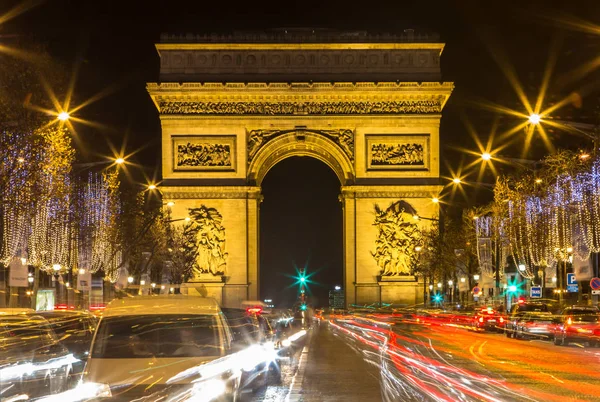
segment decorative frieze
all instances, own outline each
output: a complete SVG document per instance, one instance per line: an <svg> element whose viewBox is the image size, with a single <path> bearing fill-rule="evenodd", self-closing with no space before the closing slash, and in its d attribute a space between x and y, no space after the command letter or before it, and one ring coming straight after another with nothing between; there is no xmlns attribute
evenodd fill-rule
<svg viewBox="0 0 600 402"><path fill-rule="evenodd" d="M393 114L440 114L443 106L442 98L436 100L411 100L389 101L359 101L337 102L214 102L192 101L159 101L158 106L161 114L229 115L370 115Z"/></svg>

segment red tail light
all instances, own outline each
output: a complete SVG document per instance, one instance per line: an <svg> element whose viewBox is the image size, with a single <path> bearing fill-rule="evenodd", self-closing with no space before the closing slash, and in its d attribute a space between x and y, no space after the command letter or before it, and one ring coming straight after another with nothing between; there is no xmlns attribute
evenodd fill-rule
<svg viewBox="0 0 600 402"><path fill-rule="evenodd" d="M570 316L567 320L567 325L572 325L572 319Z"/></svg>
<svg viewBox="0 0 600 402"><path fill-rule="evenodd" d="M483 317L480 317L479 320L480 323L483 323L484 321Z"/></svg>
<svg viewBox="0 0 600 402"><path fill-rule="evenodd" d="M251 307L246 309L247 313L252 314L261 314L262 310L262 308L260 307Z"/></svg>
<svg viewBox="0 0 600 402"><path fill-rule="evenodd" d="M503 317L500 317L499 320L500 323L503 323L504 321Z"/></svg>

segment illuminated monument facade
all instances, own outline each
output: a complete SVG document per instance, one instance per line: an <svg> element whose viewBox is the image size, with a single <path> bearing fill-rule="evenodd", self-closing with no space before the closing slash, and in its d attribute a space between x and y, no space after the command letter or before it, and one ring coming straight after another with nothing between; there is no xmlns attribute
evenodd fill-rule
<svg viewBox="0 0 600 402"><path fill-rule="evenodd" d="M422 282L413 275L420 232L430 221L413 219L414 214L429 218L437 216L439 206L431 201L441 190L439 175L439 127L442 110L453 89L453 83L441 83L440 58L444 45L434 37L407 32L399 36L370 36L363 32L335 33L307 30L289 31L271 33L224 36L163 36L156 46L160 55L160 83L148 83L147 88L159 112L162 128L162 158L163 180L160 187L165 201L173 201L172 218L191 217L198 233L199 263L191 287L216 298L228 306L236 306L243 300L259 300L259 220L262 182L267 172L281 160L294 156L309 156L323 161L335 172L340 182L340 206L343 210L344 285L346 305L378 302L409 303L422 302Z"/></svg>

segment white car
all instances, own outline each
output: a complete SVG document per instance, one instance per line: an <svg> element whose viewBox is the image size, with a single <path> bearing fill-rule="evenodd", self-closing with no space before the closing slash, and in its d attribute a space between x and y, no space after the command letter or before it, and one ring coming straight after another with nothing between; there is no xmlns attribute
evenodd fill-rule
<svg viewBox="0 0 600 402"><path fill-rule="evenodd" d="M78 392L96 397L108 397L114 400L132 400L138 398L180 400L192 400L237 399L239 388L239 374L234 370L227 370L226 364L220 364L230 352L232 335L220 308L214 299L181 295L137 297L112 301L107 307L100 321L91 346L90 353Z"/></svg>

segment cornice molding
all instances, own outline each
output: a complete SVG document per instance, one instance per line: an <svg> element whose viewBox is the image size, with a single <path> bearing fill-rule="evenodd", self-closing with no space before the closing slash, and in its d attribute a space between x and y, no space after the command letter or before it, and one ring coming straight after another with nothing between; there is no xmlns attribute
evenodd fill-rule
<svg viewBox="0 0 600 402"><path fill-rule="evenodd" d="M400 198L404 199L409 198L430 198L439 194L444 186L438 185L408 185L406 186L343 186L340 199L369 198Z"/></svg>
<svg viewBox="0 0 600 402"><path fill-rule="evenodd" d="M355 115L440 114L454 87L452 82L438 83L366 83L294 83L290 84L270 83L183 83L147 83L147 89L160 113L164 115Z"/></svg>
<svg viewBox="0 0 600 402"><path fill-rule="evenodd" d="M176 200L177 199L261 199L262 197L260 187L256 186L168 186L162 187L161 185L160 190L164 198Z"/></svg>
<svg viewBox="0 0 600 402"><path fill-rule="evenodd" d="M272 93L280 91L285 92L291 91L330 92L336 92L345 93L349 91L361 92L366 91L396 91L421 93L425 91L450 94L454 87L454 82L346 82L320 82L310 83L306 82L290 83L265 83L261 82L251 83L239 83L235 82L219 83L208 82L202 83L187 82L183 83L173 83L169 82L157 83L149 82L146 87L149 93L153 96L157 95L170 96L187 96L212 92L223 94L223 91L240 92L257 92L264 91Z"/></svg>

